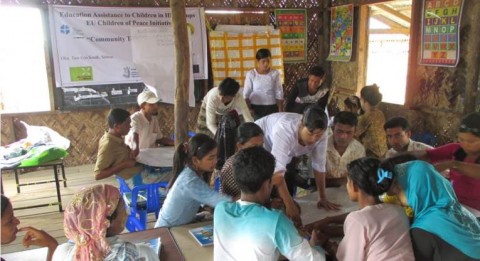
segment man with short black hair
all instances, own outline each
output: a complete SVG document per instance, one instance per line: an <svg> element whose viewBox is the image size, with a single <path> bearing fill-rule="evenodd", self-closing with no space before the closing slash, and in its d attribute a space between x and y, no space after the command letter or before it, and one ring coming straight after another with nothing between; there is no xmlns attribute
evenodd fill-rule
<svg viewBox="0 0 480 261"><path fill-rule="evenodd" d="M434 148L432 146L419 142L410 139L411 135L410 125L407 119L400 117L394 117L387 121L384 125L384 129L386 133L387 141L388 145L391 147L386 153L385 157L390 158L401 152L425 150Z"/></svg>
<svg viewBox="0 0 480 261"><path fill-rule="evenodd" d="M232 78L227 77L220 83L219 87L215 87L209 90L207 94L205 95L198 115L196 129L196 133L202 133L214 138L217 132L222 116L226 115L235 110L242 115L245 122L253 122L253 118L245 100L239 90L240 86L238 82Z"/></svg>
<svg viewBox="0 0 480 261"><path fill-rule="evenodd" d="M327 137L326 133L327 125L327 117L323 109L316 105L311 105L307 107L302 115L295 113L277 113L269 115L254 122L261 127L264 133L264 148L275 156L276 162L273 183L286 206L286 214L296 222L299 222L299 211L295 205L291 196L296 188L295 175L297 175L297 171L295 167L287 167L294 157L298 157L307 154L312 153L312 165L319 196L317 207L323 207L327 209L338 209L339 205L333 203L328 201L325 194L325 165L326 159Z"/></svg>
<svg viewBox="0 0 480 261"><path fill-rule="evenodd" d="M124 142L123 137L129 132L131 120L130 119L130 113L123 109L115 108L110 111L108 118L108 122L109 130L100 138L96 164L94 170L96 180L104 179L113 175L118 175L125 179L129 179L137 173L141 171L142 167L140 165L136 165L136 160L131 157L131 150Z"/></svg>
<svg viewBox="0 0 480 261"><path fill-rule="evenodd" d="M330 93L329 92L329 87L324 83L326 78L326 74L321 66L313 66L309 71L309 77L298 80L292 88L286 100L286 105L285 111L289 112L293 112L302 114L305 109L308 105L315 104L319 106L325 111Z"/></svg>
<svg viewBox="0 0 480 261"><path fill-rule="evenodd" d="M138 185L155 183L163 181L169 181L171 173L166 173L161 170L144 166L143 164L137 163L130 149L124 142L123 137L129 132L131 120L129 112L123 109L117 108L111 110L108 116L108 120L109 130L100 138L96 163L94 169L95 179L98 180L106 178L113 175L117 175L124 179L129 186L133 187Z"/></svg>
<svg viewBox="0 0 480 261"><path fill-rule="evenodd" d="M338 186L345 184L348 171L346 166L352 161L366 156L365 148L361 143L354 139L355 130L358 122L357 116L351 112L343 111L338 113L334 118L332 135L328 138L326 167L327 171L326 178L326 187Z"/></svg>
<svg viewBox="0 0 480 261"><path fill-rule="evenodd" d="M287 219L281 211L268 209L263 205L269 202L272 186L272 176L275 166L275 157L262 147L252 147L241 150L234 156L233 163L234 178L241 191L241 200L234 202L222 202L216 206L214 216L214 260L224 261L229 260L278 260L280 254L291 260L325 260L325 255L318 252L323 249L315 249L317 244L316 233L313 232L310 242L300 236L291 221Z"/></svg>

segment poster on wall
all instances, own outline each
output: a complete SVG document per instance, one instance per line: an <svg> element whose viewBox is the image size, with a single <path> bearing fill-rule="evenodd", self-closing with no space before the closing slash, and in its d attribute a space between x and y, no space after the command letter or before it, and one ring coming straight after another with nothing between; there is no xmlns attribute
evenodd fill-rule
<svg viewBox="0 0 480 261"><path fill-rule="evenodd" d="M448 1L442 0L425 0L423 5L422 16L423 20L422 31L421 58L420 64L426 65L454 67L458 64L459 59L460 41L460 24L463 2L463 0L452 0Z"/></svg>
<svg viewBox="0 0 480 261"><path fill-rule="evenodd" d="M353 33L354 5L344 5L342 6L331 7L331 17L330 40L330 48L329 55L326 60L333 61L340 61L347 62L351 60L352 53Z"/></svg>
<svg viewBox="0 0 480 261"><path fill-rule="evenodd" d="M172 28L170 8L87 7L83 6L53 6L49 6L51 32L56 88L56 104L60 102L59 109L66 109L89 107L95 107L114 104L135 104L137 95L145 88L144 81L133 61L132 52L132 28L144 27L161 28ZM195 43L191 49L193 79L208 79L206 32L203 9L199 8L186 8L187 24L192 34L192 39ZM160 86L172 94L161 102L174 103L173 99L167 98L174 96L175 90L174 85ZM175 53L170 51L170 56L161 62L175 68ZM174 81L175 74L170 73L160 76Z"/></svg>
<svg viewBox="0 0 480 261"><path fill-rule="evenodd" d="M305 9L275 9L275 15L278 28L281 32L283 55L284 62L286 63L307 62L307 13Z"/></svg>
<svg viewBox="0 0 480 261"><path fill-rule="evenodd" d="M256 60L255 56L258 49L262 48L266 48L270 50L272 55L270 64L271 68L279 71L283 83L284 73L281 39L281 34L279 30L271 30L255 31L254 26L244 26L245 28L239 29L234 32L228 32L216 30L209 32L210 53L215 86L218 86L221 81L227 77L233 78L239 82L242 87L244 85L245 77L247 72L255 68ZM228 30L228 27L222 27L222 30ZM242 33L238 31L247 32Z"/></svg>

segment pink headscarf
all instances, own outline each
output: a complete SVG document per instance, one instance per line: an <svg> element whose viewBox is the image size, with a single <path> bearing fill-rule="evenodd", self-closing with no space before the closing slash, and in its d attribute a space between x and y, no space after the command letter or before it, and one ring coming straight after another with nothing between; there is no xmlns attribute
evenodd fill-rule
<svg viewBox="0 0 480 261"><path fill-rule="evenodd" d="M118 189L114 186L103 184L84 189L77 193L67 207L64 214L64 230L67 238L74 241L76 246L75 260L103 260L110 250L110 246L106 238L106 234L107 230L110 226L110 221L106 218L113 214L117 207L120 195Z"/></svg>

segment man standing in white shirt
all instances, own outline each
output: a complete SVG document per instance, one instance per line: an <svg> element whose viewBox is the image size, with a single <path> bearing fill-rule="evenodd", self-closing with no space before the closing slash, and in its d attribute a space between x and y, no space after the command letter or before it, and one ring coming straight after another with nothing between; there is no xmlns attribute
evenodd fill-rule
<svg viewBox="0 0 480 261"><path fill-rule="evenodd" d="M410 125L407 119L400 117L394 117L387 121L384 125L384 129L386 133L388 145L391 147L387 152L385 156L386 158L390 158L401 152L423 150L432 149L433 147L429 145L419 142L414 141L410 139L411 135Z"/></svg>
<svg viewBox="0 0 480 261"><path fill-rule="evenodd" d="M161 136L162 135L157 117L158 113L158 104L160 100L154 93L148 90L145 90L137 96L137 100L139 107L140 105L141 110L132 114L131 117L131 128L128 134L125 138L125 142L132 150L133 157L137 156L140 149L157 147L157 145L174 146L174 141L169 138Z"/></svg>
<svg viewBox="0 0 480 261"><path fill-rule="evenodd" d="M328 139L326 169L327 169L326 180L326 187L339 186L346 183L348 170L347 165L352 161L366 156L365 148L361 143L354 139L355 130L358 122L357 116L354 113L346 111L342 111L335 115L333 124L333 132Z"/></svg>
<svg viewBox="0 0 480 261"><path fill-rule="evenodd" d="M264 148L273 154L276 160L275 169L273 179L273 184L276 188L286 207L286 214L298 224L300 221L299 210L294 204L291 194L292 189L295 185L294 180L295 173L287 172L287 165L291 162L293 157L297 157L305 154L312 153L312 165L319 196L317 207L329 210L339 209L339 205L333 203L328 201L325 194L325 166L326 160L327 138L326 132L328 119L324 111L318 105L311 105L307 107L302 115L295 113L277 113L266 116L254 122L261 127L264 133Z"/></svg>

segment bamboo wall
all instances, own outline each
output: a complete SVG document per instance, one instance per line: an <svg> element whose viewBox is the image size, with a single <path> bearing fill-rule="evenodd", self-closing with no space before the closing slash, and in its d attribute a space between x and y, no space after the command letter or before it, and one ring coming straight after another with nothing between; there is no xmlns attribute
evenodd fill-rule
<svg viewBox="0 0 480 261"><path fill-rule="evenodd" d="M207 16L206 18L212 27L218 24L236 24L241 25L248 24L252 25L259 24L264 25L275 21L272 13L275 8L307 8L308 34L308 59L307 63L291 64L285 64L285 92L287 93L296 80L307 76L308 69L315 64L322 64L329 72L329 64L324 61L328 51L328 13L322 12L329 9L322 6L327 4L312 0L254 1L190 1L186 0L187 6L211 8L254 8L268 11L263 15L223 15ZM95 163L96 159L98 141L107 129L106 118L110 108L101 108L94 110L72 111L57 111L42 113L7 115L1 115L1 144L5 145L14 142L13 119L17 118L31 125L42 125L52 128L71 141L70 155L66 159L66 166L72 166ZM48 4L69 5L102 6L161 7L168 7L168 1L114 0L107 1L95 0L86 1L82 0L45 0L38 4L33 1L21 0L2 1L17 5L29 5L40 6L46 9ZM174 131L173 105L162 105L159 110L159 118L163 135L171 135ZM190 130L194 130L200 104L198 102L196 108L190 108L188 124ZM139 108L129 107L128 111L133 112ZM208 88L214 87L207 83Z"/></svg>
<svg viewBox="0 0 480 261"><path fill-rule="evenodd" d="M412 27L414 43L411 47L412 59L407 90L408 107L384 104L380 105L388 118L398 115L406 116L412 123L414 130L431 132L437 137L437 144L443 144L455 139L459 119L466 113L480 109L480 98L478 94L480 87L479 71L480 63L480 27L480 1L472 0L465 0L461 25L461 44L460 63L456 68L448 68L418 65L420 32L421 0L412 0L413 4ZM329 6L334 5L353 3L357 6L355 25L358 38L358 24L365 22L358 18L358 5L382 2L378 0L336 0L330 1L296 0L255 0L187 1L187 6L199 6L209 8L259 8L270 11L276 8L307 8L308 20L308 59L307 63L285 64L286 81L284 86L286 94L296 80L306 76L308 68L315 64L322 64L329 73L329 81L332 87L347 89L354 93L359 83L358 69L361 65L355 51L352 61L344 63L336 62L329 63L324 60L328 52ZM2 115L1 144L7 144L14 140L12 125L13 116L33 125L43 125L51 127L72 141L72 147L66 162L68 166L95 163L97 143L106 128L105 122L108 108L95 110L68 112L54 112L16 115ZM148 0L111 0L107 1L97 0L43 0L40 5L37 1L11 0L4 3L41 6L45 7L49 4L61 4L100 6L143 6L168 7L168 1ZM228 24L263 24L274 19L270 13L263 16L206 16L212 26L219 23ZM159 119L164 123L162 131L166 135L173 133L173 107L169 105L161 106ZM199 104L196 108L190 110L188 123L190 129L194 129ZM128 109L133 112L136 107Z"/></svg>
<svg viewBox="0 0 480 261"><path fill-rule="evenodd" d="M1 120L1 141L3 146L14 141L13 130L13 119L17 118L31 125L42 126L47 126L53 129L71 141L71 146L68 151L69 155L65 160L66 166L74 166L95 163L97 154L98 142L104 132L108 130L107 118L110 108L103 109L69 112L62 112L58 111L46 113L18 114L16 115L2 115ZM161 127L163 135L168 136L172 135L174 131L173 122L173 105L161 104L158 117ZM189 114L188 125L190 130L194 130L198 108L190 108ZM132 112L136 111L137 107L124 108Z"/></svg>
<svg viewBox="0 0 480 261"><path fill-rule="evenodd" d="M463 13L460 28L461 35L460 44L460 61L457 67L452 68L444 67L418 65L420 58L420 52L422 0L412 0L412 29L410 51L411 56L407 82L406 106L399 106L391 104L381 104L381 108L387 119L396 116L404 116L409 119L415 132L430 132L436 137L436 145L441 145L455 140L458 126L462 117L470 112L480 111L480 79L479 75L480 65L480 16L480 1L472 0L464 0ZM359 87L359 77L357 73L358 69L362 65L358 55L359 42L355 40L356 44L352 61L346 63L332 62L331 66L332 74L332 86L339 88L352 88ZM361 5L383 2L378 0L333 0L332 5L355 4L355 32L358 37L361 32L358 31L359 25L368 21L359 19Z"/></svg>

